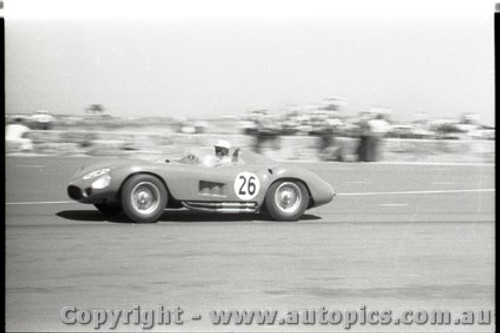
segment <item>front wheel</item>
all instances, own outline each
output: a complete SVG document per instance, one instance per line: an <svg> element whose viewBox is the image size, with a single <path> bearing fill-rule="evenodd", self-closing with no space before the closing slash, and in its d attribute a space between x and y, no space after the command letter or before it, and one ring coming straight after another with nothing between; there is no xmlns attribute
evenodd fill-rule
<svg viewBox="0 0 500 333"><path fill-rule="evenodd" d="M269 213L274 219L282 221L293 221L297 220L302 216L308 205L309 199L308 191L304 184L300 182L286 180L288 181L279 181L271 185L265 199L266 206Z"/></svg>
<svg viewBox="0 0 500 333"><path fill-rule="evenodd" d="M122 188L121 194L123 210L130 219L138 223L149 223L156 222L163 213L167 205L168 197L167 190L161 181L155 176L143 174L133 176L125 182Z"/></svg>

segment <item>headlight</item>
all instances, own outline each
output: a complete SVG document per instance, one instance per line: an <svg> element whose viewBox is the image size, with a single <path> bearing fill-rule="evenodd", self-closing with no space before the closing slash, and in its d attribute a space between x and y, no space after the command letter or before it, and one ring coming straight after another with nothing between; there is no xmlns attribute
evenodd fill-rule
<svg viewBox="0 0 500 333"><path fill-rule="evenodd" d="M108 168L103 168L89 173L84 176L83 175L83 179L91 179L105 174L111 170Z"/></svg>
<svg viewBox="0 0 500 333"><path fill-rule="evenodd" d="M93 182L91 186L94 189L102 189L106 187L110 184L111 178L111 176L109 175L105 175Z"/></svg>

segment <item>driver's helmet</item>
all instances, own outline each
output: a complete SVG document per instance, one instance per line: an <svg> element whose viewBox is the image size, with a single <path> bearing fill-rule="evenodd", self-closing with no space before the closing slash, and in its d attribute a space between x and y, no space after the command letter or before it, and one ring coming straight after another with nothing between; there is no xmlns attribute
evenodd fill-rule
<svg viewBox="0 0 500 333"><path fill-rule="evenodd" d="M226 140L220 140L214 145L215 149L215 152L216 156L220 157L227 156L229 155L229 151L231 147L230 143Z"/></svg>

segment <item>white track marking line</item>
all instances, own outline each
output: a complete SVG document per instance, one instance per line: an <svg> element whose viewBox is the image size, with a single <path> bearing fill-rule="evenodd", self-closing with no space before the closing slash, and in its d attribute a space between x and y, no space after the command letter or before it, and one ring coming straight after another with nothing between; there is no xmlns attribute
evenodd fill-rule
<svg viewBox="0 0 500 333"><path fill-rule="evenodd" d="M71 201L39 201L37 202L7 202L6 205L34 205L53 204L74 204L79 202Z"/></svg>
<svg viewBox="0 0 500 333"><path fill-rule="evenodd" d="M495 167L496 163L471 163L463 162L465 163L455 162L396 162L398 161L390 162L389 161L383 162L371 162L367 163L351 162L323 162L316 160L295 160L277 159L273 159L277 162L284 163L297 163L301 164L305 163L318 164L324 164L326 168L329 168L337 170L340 169L352 169L344 167L336 168L335 166L350 164L363 165L368 166L377 165L381 166L386 165L411 165L420 166L418 165L427 166L476 166Z"/></svg>
<svg viewBox="0 0 500 333"><path fill-rule="evenodd" d="M20 164L22 165L17 165L17 167L27 167L38 168L42 168L46 166L47 165L24 165Z"/></svg>
<svg viewBox="0 0 500 333"><path fill-rule="evenodd" d="M379 206L395 207L399 207L408 206L408 204L404 204L392 203L387 203L385 204L379 204Z"/></svg>
<svg viewBox="0 0 500 333"><path fill-rule="evenodd" d="M433 182L430 184L435 185L453 185L457 183L453 182Z"/></svg>
<svg viewBox="0 0 500 333"><path fill-rule="evenodd" d="M466 163L454 162L399 162L393 161L395 162L381 162L369 163L372 164L385 165L383 164L392 165L421 165L440 166L491 166L495 167L495 163L470 163L464 162Z"/></svg>
<svg viewBox="0 0 500 333"><path fill-rule="evenodd" d="M383 195L401 195L424 194L439 194L458 193L462 193L485 192L495 192L495 189L467 189L465 190L439 190L417 191L410 191L388 192L371 192L349 193L337 193L337 196L362 196Z"/></svg>

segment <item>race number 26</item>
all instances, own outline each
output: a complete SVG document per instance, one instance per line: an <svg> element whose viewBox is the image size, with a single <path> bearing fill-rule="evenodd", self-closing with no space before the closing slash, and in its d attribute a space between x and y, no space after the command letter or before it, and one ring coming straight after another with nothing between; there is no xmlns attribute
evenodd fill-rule
<svg viewBox="0 0 500 333"><path fill-rule="evenodd" d="M238 197L242 200L249 200L253 198L258 194L260 187L260 183L258 178L255 174L248 172L242 172L237 175L235 180L234 187L235 192Z"/></svg>

